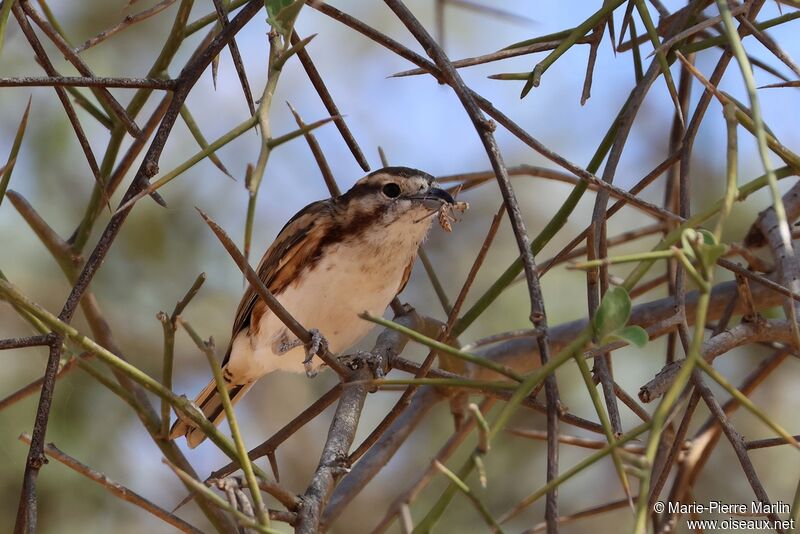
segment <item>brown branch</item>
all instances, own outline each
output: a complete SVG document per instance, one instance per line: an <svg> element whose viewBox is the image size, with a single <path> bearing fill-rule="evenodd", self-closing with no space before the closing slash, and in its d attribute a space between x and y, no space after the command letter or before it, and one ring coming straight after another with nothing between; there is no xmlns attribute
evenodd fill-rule
<svg viewBox="0 0 800 534"><path fill-rule="evenodd" d="M366 172L371 169L362 151L351 132L314 64L306 48L307 47L298 48L297 56L299 60L330 116L335 117L334 122L342 137L360 167ZM293 30L290 42L293 46L298 44L301 40Z"/></svg>
<svg viewBox="0 0 800 534"><path fill-rule="evenodd" d="M26 77L0 78L0 87L39 87L44 86L67 87L91 87L143 89L150 89L171 91L175 89L176 81L169 79L145 78L92 77L47 76L49 77Z"/></svg>
<svg viewBox="0 0 800 534"><path fill-rule="evenodd" d="M743 323L710 338L703 343L701 353L704 359L710 363L717 357L722 355L737 347L748 344L763 342L776 342L791 344L793 340L793 334L791 324L787 321L778 320ZM639 397L643 402L650 402L660 397L670 387L675 376L680 370L683 365L684 360L677 360L669 363L657 373L654 379L640 388Z"/></svg>
<svg viewBox="0 0 800 534"><path fill-rule="evenodd" d="M103 194L107 205L108 203L108 195L105 189L102 176L94 154L66 91L63 87L55 86L54 88L68 118L86 159L98 188ZM28 21L26 16L19 4L12 4L12 11L44 71L50 77L58 77L59 75L52 64L36 34Z"/></svg>
<svg viewBox="0 0 800 534"><path fill-rule="evenodd" d="M104 474L93 469L63 452L51 443L44 447L45 454L104 487L109 492L122 500L129 502L141 508L182 532L197 534L201 534L201 531L168 511L160 507L128 488L110 479ZM27 434L23 434L18 439L30 445L32 437Z"/></svg>
<svg viewBox="0 0 800 534"><path fill-rule="evenodd" d="M173 4L176 0L162 0L161 2L150 8L135 14L125 16L123 20L114 26L101 32L88 40L74 50L78 54L88 49L97 45L112 36L128 28L133 25L157 14L164 10Z"/></svg>
<svg viewBox="0 0 800 534"><path fill-rule="evenodd" d="M384 0L387 5L414 36L442 73L444 81L451 86L473 124L483 144L498 182L525 271L531 308L530 321L542 333L537 338L540 362L544 365L550 357L547 329L547 320L538 272L526 227L504 162L493 135L494 125L487 120L478 106L476 95L468 89L442 49L401 0ZM548 407L548 431L554 436L558 434L558 389L554 375L549 375L545 380L545 391ZM551 480L558 475L558 444L554 438L548 442L547 481ZM553 489L547 494L546 507L546 516L555 529L558 515L557 492Z"/></svg>
<svg viewBox="0 0 800 534"><path fill-rule="evenodd" d="M222 228L198 208L199 213L223 245L259 296L280 321L301 341L308 346L312 341L312 334L302 326L274 296L265 285L259 276L252 268L245 258ZM330 352L326 344L322 343L316 354L332 369L341 377L346 377L348 373Z"/></svg>
<svg viewBox="0 0 800 534"><path fill-rule="evenodd" d="M0 350L8 350L29 347L50 345L52 341L52 336L49 334L42 334L27 337L4 339L0 340Z"/></svg>
<svg viewBox="0 0 800 534"><path fill-rule="evenodd" d="M758 440L749 441L745 442L745 446L747 450L752 450L756 449L772 447L784 445L788 443L786 439L781 437L776 438L769 438ZM796 440L800 440L800 435L793 436Z"/></svg>
<svg viewBox="0 0 800 534"><path fill-rule="evenodd" d="M546 42L536 43L520 47L508 48L480 56L461 59L452 61L452 65L456 68L461 68L484 64L509 58L535 53L552 50L556 48L560 43L560 41L548 41ZM417 68L392 74L391 77L401 77L421 75L430 73L427 69L421 68ZM588 38L583 38L576 41L576 44L585 44L590 42Z"/></svg>
<svg viewBox="0 0 800 534"><path fill-rule="evenodd" d="M607 440L591 439L561 434L558 437L559 442L583 448L598 450L602 449L608 446ZM533 429L509 428L505 430L510 434L534 440L543 441L547 439L547 434L543 431ZM623 450L641 455L645 449L644 444L628 443L621 447Z"/></svg>
<svg viewBox="0 0 800 534"><path fill-rule="evenodd" d="M252 94L244 67L243 62L235 37L228 42L228 46L238 78L244 94L247 105L251 115L256 115L256 110ZM220 25L224 29L230 22L226 8L221 0L213 0L213 1Z"/></svg>
<svg viewBox="0 0 800 534"><path fill-rule="evenodd" d="M153 176L157 169L157 162L188 93L206 67L225 45L263 6L263 2L251 0L210 44L187 63L176 83L176 91L151 144L122 202L126 202L147 186L147 178ZM41 459L45 429L53 393L56 372L61 352L61 341L51 346L51 352L45 374L29 457L31 468L26 468L15 530L18 534L36 529L36 502L35 479L38 472L37 459ZM71 320L78 305L111 246L130 210L126 210L114 214L99 239L97 244L78 277L59 315L60 320L67 322ZM15 16L33 43L38 43L20 7L14 4L13 9ZM51 66L48 75L55 76ZM63 92L63 88L56 88L57 92ZM42 61L49 63L45 55ZM65 94L61 101L67 101Z"/></svg>
<svg viewBox="0 0 800 534"><path fill-rule="evenodd" d="M311 534L319 532L323 512L337 480L346 473L349 466L347 460L350 447L354 439L360 416L368 390L367 383L349 385L344 389L332 421L319 463L311 482L302 498L302 505L297 515L296 532L300 534ZM348 381L363 381L371 377L371 370L365 365L348 376Z"/></svg>
<svg viewBox="0 0 800 534"><path fill-rule="evenodd" d="M0 411L28 397L41 390L41 388L46 377L42 376L37 379L24 386L0 400ZM85 353L78 356L70 357L58 370L56 376L56 381L72 370L78 362L78 358L88 359L92 354Z"/></svg>
<svg viewBox="0 0 800 534"><path fill-rule="evenodd" d="M47 461L44 452L44 443L60 356L63 335L53 334L51 338L48 360L42 384L38 406L26 462L14 530L14 534L36 532L38 509L36 494L36 483L40 469Z"/></svg>
<svg viewBox="0 0 800 534"><path fill-rule="evenodd" d="M341 195L341 191L335 179L328 163L313 131L309 130L303 135L319 168L331 196L335 198ZM299 128L303 129L306 125L299 114L291 104L287 102L287 104Z"/></svg>
<svg viewBox="0 0 800 534"><path fill-rule="evenodd" d="M81 58L76 54L56 29L30 5L29 0L19 0L19 4L25 12L48 37L65 57L78 71L83 76L93 78L94 74ZM92 91L121 122L132 137L136 138L142 135L141 131L122 105L114 98L108 90L102 87L98 87Z"/></svg>

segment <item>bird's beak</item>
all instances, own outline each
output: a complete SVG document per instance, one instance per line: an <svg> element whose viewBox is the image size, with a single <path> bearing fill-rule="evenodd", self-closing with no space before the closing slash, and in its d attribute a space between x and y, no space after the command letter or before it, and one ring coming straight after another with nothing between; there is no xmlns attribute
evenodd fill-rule
<svg viewBox="0 0 800 534"><path fill-rule="evenodd" d="M451 195L445 190L435 187L431 187L425 192L417 195L413 195L409 197L412 200L421 201L428 209L438 209L443 204L455 204L455 201Z"/></svg>

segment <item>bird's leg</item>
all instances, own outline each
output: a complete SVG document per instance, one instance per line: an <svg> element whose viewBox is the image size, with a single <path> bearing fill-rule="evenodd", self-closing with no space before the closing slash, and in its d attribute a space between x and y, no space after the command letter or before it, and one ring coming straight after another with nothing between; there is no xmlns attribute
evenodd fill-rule
<svg viewBox="0 0 800 534"><path fill-rule="evenodd" d="M317 329L313 328L308 331L311 335L311 339L309 343L305 345L306 354L306 358L303 362L307 377L312 378L316 376L321 365L315 368L313 364L313 357L321 350L327 350L328 343L324 336Z"/></svg>
<svg viewBox="0 0 800 534"><path fill-rule="evenodd" d="M310 379L317 375L318 371L325 363L320 363L315 368L313 361L314 355L323 350L327 350L328 343L325 337L316 329L313 328L309 330L311 337L309 343L304 343L296 337L290 338L288 332L284 330L274 338L273 345L273 350L276 354L281 355L285 354L295 348L301 346L305 346L306 357L303 362L306 374Z"/></svg>
<svg viewBox="0 0 800 534"><path fill-rule="evenodd" d="M303 342L297 338L289 339L288 335L285 331L281 337L280 337L276 347L276 351L278 355L283 355L295 348L303 345Z"/></svg>

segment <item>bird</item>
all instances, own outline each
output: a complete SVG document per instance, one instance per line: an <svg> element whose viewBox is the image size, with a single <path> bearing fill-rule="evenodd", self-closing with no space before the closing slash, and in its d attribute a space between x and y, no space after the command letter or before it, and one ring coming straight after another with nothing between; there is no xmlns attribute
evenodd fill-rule
<svg viewBox="0 0 800 534"><path fill-rule="evenodd" d="M255 271L267 288L296 320L313 334L315 342L325 341L332 355L341 354L367 334L373 325L358 316L364 312L381 316L393 298L404 289L409 279L420 245L429 233L434 216L445 206L453 206L456 200L439 186L432 175L413 168L393 166L379 169L361 178L345 194L308 204L289 220L266 251ZM315 351L306 347L270 310L250 284L240 301L232 326L231 339L222 363L222 376L232 404L238 403L258 379L274 371L306 372L310 377L323 365L312 360ZM217 425L226 417L215 381L211 380L193 402L211 422ZM196 448L206 437L203 431L189 419L180 415L169 433L172 440L185 435L189 448Z"/></svg>

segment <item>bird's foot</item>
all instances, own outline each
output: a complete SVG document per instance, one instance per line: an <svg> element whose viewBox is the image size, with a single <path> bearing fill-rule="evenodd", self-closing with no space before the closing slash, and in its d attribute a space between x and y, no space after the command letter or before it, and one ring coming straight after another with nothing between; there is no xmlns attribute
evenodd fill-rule
<svg viewBox="0 0 800 534"><path fill-rule="evenodd" d="M306 358L303 362L307 377L312 378L316 376L324 363L315 366L313 362L314 357L319 351L328 351L328 343L324 336L320 333L318 329L310 329L311 339L309 343L305 345L306 354Z"/></svg>
<svg viewBox="0 0 800 534"><path fill-rule="evenodd" d="M357 355L365 361L372 371L375 378L379 379L384 377L383 359L381 355L366 351L358 351Z"/></svg>
<svg viewBox="0 0 800 534"><path fill-rule="evenodd" d="M359 369L364 365L368 365L372 371L375 378L384 378L383 358L379 355L368 351L359 350L354 354L350 354L339 357L338 359L341 364L353 371Z"/></svg>

